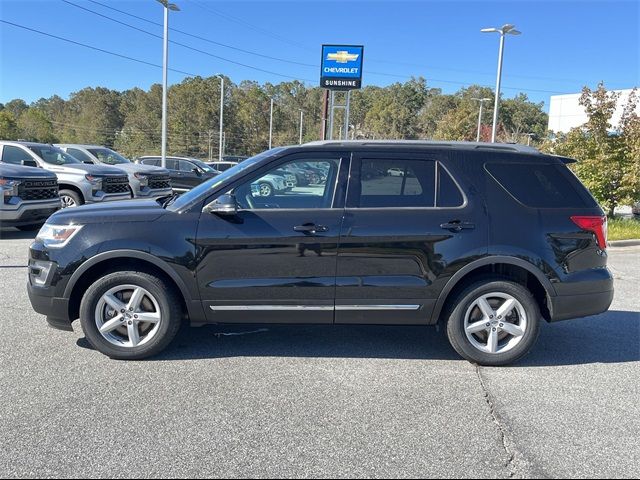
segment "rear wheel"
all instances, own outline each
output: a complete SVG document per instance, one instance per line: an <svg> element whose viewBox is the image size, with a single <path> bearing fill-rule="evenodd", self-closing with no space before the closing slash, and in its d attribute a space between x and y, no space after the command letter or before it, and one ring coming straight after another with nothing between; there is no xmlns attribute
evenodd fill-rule
<svg viewBox="0 0 640 480"><path fill-rule="evenodd" d="M59 191L59 195L62 204L62 208L69 208L78 206L83 205L84 202L78 193L72 190L64 189Z"/></svg>
<svg viewBox="0 0 640 480"><path fill-rule="evenodd" d="M108 274L91 285L84 295L81 303L80 314L81 325L88 341L100 352L114 359L131 360L143 359L158 354L172 341L180 327L182 315L180 299L174 291L161 280L146 273L129 271Z"/></svg>
<svg viewBox="0 0 640 480"><path fill-rule="evenodd" d="M266 197L274 195L273 194L273 187L268 183L264 183L264 182L259 184L259 190L260 196Z"/></svg>
<svg viewBox="0 0 640 480"><path fill-rule="evenodd" d="M491 277L473 283L463 290L452 303L447 322L447 335L452 346L459 354L469 361L483 365L497 366L510 364L518 360L528 353L537 339L540 325L540 313L537 303L530 292L524 286L509 280Z"/></svg>

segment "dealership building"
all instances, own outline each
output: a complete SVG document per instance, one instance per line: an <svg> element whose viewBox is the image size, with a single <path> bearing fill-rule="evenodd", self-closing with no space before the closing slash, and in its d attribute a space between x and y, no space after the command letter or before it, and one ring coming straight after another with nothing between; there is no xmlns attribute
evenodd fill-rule
<svg viewBox="0 0 640 480"><path fill-rule="evenodd" d="M565 133L576 127L580 126L587 122L587 116L583 107L579 103L581 93L550 96L549 119L548 129L557 133ZM618 129L624 108L633 89L627 89L613 91L619 94L616 109L610 121L614 130ZM635 111L640 115L640 102ZM640 101L640 90L638 94Z"/></svg>

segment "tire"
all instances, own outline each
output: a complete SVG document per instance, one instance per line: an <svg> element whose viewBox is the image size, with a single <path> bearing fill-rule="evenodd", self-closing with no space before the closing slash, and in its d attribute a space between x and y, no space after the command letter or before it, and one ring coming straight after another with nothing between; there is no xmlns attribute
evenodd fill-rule
<svg viewBox="0 0 640 480"><path fill-rule="evenodd" d="M62 208L70 208L83 205L84 201L76 191L67 189L63 189L59 191L59 195L61 199L62 203Z"/></svg>
<svg viewBox="0 0 640 480"><path fill-rule="evenodd" d="M35 224L25 225L15 227L19 230L27 232L30 231L35 231L39 230L42 226L44 224L40 223Z"/></svg>
<svg viewBox="0 0 640 480"><path fill-rule="evenodd" d="M449 341L458 354L469 361L480 365L491 366L502 366L516 362L528 353L535 343L539 334L541 314L537 303L530 291L523 286L508 279L493 276L477 280L462 290L455 298L445 316L447 323L446 331ZM507 316L499 317L500 307L507 308L514 304ZM501 327L507 328L516 335L509 333ZM482 303L482 299L486 300L487 304Z"/></svg>
<svg viewBox="0 0 640 480"><path fill-rule="evenodd" d="M260 196L267 197L273 196L274 194L274 189L272 185L268 183L264 182L260 182L262 183L259 183L259 187Z"/></svg>
<svg viewBox="0 0 640 480"><path fill-rule="evenodd" d="M80 309L80 320L83 331L90 344L97 350L113 359L122 360L138 360L154 356L166 348L174 338L180 328L182 316L181 300L177 293L162 280L144 272L125 271L107 274L91 285L82 298ZM125 308L134 292L143 290L139 307L130 312L125 309L125 315L117 314L112 303L106 303L103 296L108 293ZM121 317L126 321L119 326L104 333L100 333L99 322L104 329L108 321L115 320L115 316ZM131 317L139 318L143 316L157 317L157 321L153 323L139 321ZM138 336L137 346L130 336L134 328Z"/></svg>

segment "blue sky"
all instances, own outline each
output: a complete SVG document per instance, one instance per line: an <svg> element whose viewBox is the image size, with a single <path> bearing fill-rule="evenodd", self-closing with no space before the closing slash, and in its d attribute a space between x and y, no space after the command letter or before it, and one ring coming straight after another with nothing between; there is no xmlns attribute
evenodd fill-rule
<svg viewBox="0 0 640 480"><path fill-rule="evenodd" d="M275 82L295 77L310 85L318 85L321 43L365 44L363 85L386 85L413 75L426 77L429 85L451 92L471 83L494 85L499 35L480 33L480 28L512 23L524 34L507 38L503 79L503 93L510 97L523 90L533 100L547 103L551 94L578 92L583 85L595 86L602 79L610 89L627 88L639 85L639 1L552 1L548 2L442 1L254 1L174 0L182 10L171 14L170 26L228 46L283 59L288 62L261 57L172 32L171 39L210 53L202 54L173 44L170 48L170 66L184 72L206 76L222 72L236 82L246 79ZM104 54L0 22L0 103L19 96L29 102L56 94L68 99L69 94L87 86L102 86L122 90L137 86L145 89L161 80L161 69ZM0 0L0 19L158 65L162 63L161 40L96 15L60 0ZM95 0L154 23L162 23L162 7L154 0ZM66 0L80 6L162 36L162 27L115 11L88 0ZM170 71L169 83L180 82L186 75ZM252 66L270 73L227 62L222 58Z"/></svg>

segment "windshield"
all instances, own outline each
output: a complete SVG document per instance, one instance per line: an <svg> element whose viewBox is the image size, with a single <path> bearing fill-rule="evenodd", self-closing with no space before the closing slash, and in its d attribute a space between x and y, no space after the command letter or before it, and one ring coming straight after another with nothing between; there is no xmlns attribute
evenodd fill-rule
<svg viewBox="0 0 640 480"><path fill-rule="evenodd" d="M121 155L114 151L106 148L101 148L97 149L88 149L90 153L91 153L101 162L109 165L113 165L131 163L130 161Z"/></svg>
<svg viewBox="0 0 640 480"><path fill-rule="evenodd" d="M29 146L29 149L37 155L44 161L49 164L57 165L76 164L80 164L81 162L57 147L46 145L41 146Z"/></svg>
<svg viewBox="0 0 640 480"><path fill-rule="evenodd" d="M205 163L197 159L189 159L191 162L200 168L205 172L210 173L216 173L217 171L213 168Z"/></svg>
<svg viewBox="0 0 640 480"><path fill-rule="evenodd" d="M285 147L278 147L263 152L242 162L223 172L219 175L203 183L191 190L183 194L167 207L167 210L176 211L181 209L193 202L208 191L213 190L233 176L250 167L266 159L274 156L283 150Z"/></svg>

